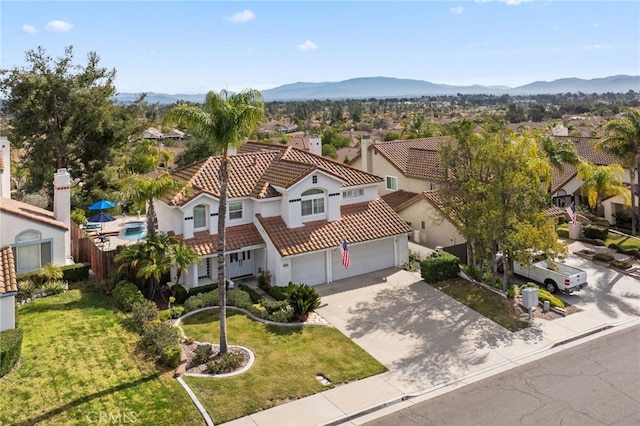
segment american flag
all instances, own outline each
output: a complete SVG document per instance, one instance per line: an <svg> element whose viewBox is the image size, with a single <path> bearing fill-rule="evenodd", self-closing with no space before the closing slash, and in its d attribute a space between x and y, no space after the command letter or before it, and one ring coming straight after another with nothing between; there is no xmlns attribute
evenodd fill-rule
<svg viewBox="0 0 640 426"><path fill-rule="evenodd" d="M576 226L577 222L577 218L576 216L574 203L572 201L571 205L566 208L566 210L570 218L572 226Z"/></svg>
<svg viewBox="0 0 640 426"><path fill-rule="evenodd" d="M343 242L339 245L342 257L342 263L347 270L350 266L350 258L349 251L347 245L346 239L343 239Z"/></svg>

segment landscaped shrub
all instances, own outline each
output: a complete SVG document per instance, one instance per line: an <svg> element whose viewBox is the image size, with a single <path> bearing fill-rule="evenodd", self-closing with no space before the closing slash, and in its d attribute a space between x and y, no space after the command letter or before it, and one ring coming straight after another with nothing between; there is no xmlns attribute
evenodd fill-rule
<svg viewBox="0 0 640 426"><path fill-rule="evenodd" d="M250 297L253 304L259 303L263 298L261 294L259 293L254 289L245 284L240 284L239 287L242 290L248 293Z"/></svg>
<svg viewBox="0 0 640 426"><path fill-rule="evenodd" d="M181 306L174 306L169 309L170 317L172 319L176 319L181 317L185 312L185 308Z"/></svg>
<svg viewBox="0 0 640 426"><path fill-rule="evenodd" d="M39 285L43 285L49 281L60 280L63 278L63 274L62 269L60 266L49 263L42 267L36 272L36 276L38 280L37 283Z"/></svg>
<svg viewBox="0 0 640 426"><path fill-rule="evenodd" d="M583 229L584 234L585 238L604 240L606 240L608 235L609 230L608 223L606 227L602 226L587 225Z"/></svg>
<svg viewBox="0 0 640 426"><path fill-rule="evenodd" d="M286 300L286 296L284 292L285 287L276 286L272 286L268 284L264 283L265 284L259 284L259 287L276 300L281 301Z"/></svg>
<svg viewBox="0 0 640 426"><path fill-rule="evenodd" d="M596 260L606 262L610 262L616 259L612 255L605 253L597 253L591 258L594 260Z"/></svg>
<svg viewBox="0 0 640 426"><path fill-rule="evenodd" d="M189 296L189 292L181 285L179 284L172 287L171 287L173 294L175 298L175 302L179 304L183 304Z"/></svg>
<svg viewBox="0 0 640 426"><path fill-rule="evenodd" d="M0 332L0 377L4 376L11 370L19 359L21 354L21 348L23 337L23 333L21 329L13 329Z"/></svg>
<svg viewBox="0 0 640 426"><path fill-rule="evenodd" d="M144 297L135 284L127 281L120 281L115 287L112 293L115 302L118 307L125 312L131 312L134 303L145 301Z"/></svg>
<svg viewBox="0 0 640 426"><path fill-rule="evenodd" d="M605 241L600 239L584 238L580 238L580 241L590 244L598 246L605 246Z"/></svg>
<svg viewBox="0 0 640 426"><path fill-rule="evenodd" d="M520 287L517 285L510 285L507 290L507 297L509 298L513 298L520 295L521 293Z"/></svg>
<svg viewBox="0 0 640 426"><path fill-rule="evenodd" d="M290 322L295 318L295 314L292 308L287 305L287 307L275 312L271 313L266 319L276 322L286 323Z"/></svg>
<svg viewBox="0 0 640 426"><path fill-rule="evenodd" d="M219 295L217 290L206 293L200 293L190 297L185 301L184 306L187 312L190 312L197 309L210 306L214 306L218 305L219 299Z"/></svg>
<svg viewBox="0 0 640 426"><path fill-rule="evenodd" d="M63 277L61 278L65 281L72 282L84 281L89 278L90 263L79 263L71 265L66 265L62 267Z"/></svg>
<svg viewBox="0 0 640 426"><path fill-rule="evenodd" d="M35 294L37 288L33 280L29 279L23 279L17 282L18 292L18 298L21 300L32 298Z"/></svg>
<svg viewBox="0 0 640 426"><path fill-rule="evenodd" d="M249 310L253 304L250 297L248 293L240 289L232 289L226 292L227 298L227 303L229 306L233 306L244 309Z"/></svg>
<svg viewBox="0 0 640 426"><path fill-rule="evenodd" d="M545 289L538 286L537 284L529 282L521 287L523 288L532 287L538 289L538 298L539 302L549 301L551 307L564 308L565 304L563 300L555 296Z"/></svg>
<svg viewBox="0 0 640 426"><path fill-rule="evenodd" d="M320 297L315 289L303 283L297 284L290 282L285 289L286 300L293 310L296 317L302 321L306 320L310 312L320 306Z"/></svg>
<svg viewBox="0 0 640 426"><path fill-rule="evenodd" d="M140 331L146 323L153 321L157 321L160 317L158 308L154 302L145 299L141 301L137 301L133 303L131 313L132 311L132 322L136 330Z"/></svg>
<svg viewBox="0 0 640 426"><path fill-rule="evenodd" d="M177 368L180 362L181 352L181 346L178 344L169 346L162 351L161 358L164 364L172 368Z"/></svg>
<svg viewBox="0 0 640 426"><path fill-rule="evenodd" d="M233 371L237 369L241 366L245 359L245 355L243 353L234 351L230 351L217 357L213 360L206 363L209 374L222 374Z"/></svg>
<svg viewBox="0 0 640 426"><path fill-rule="evenodd" d="M203 293L207 293L218 289L218 284L213 283L215 284L210 284L202 286L190 288L188 291L188 296L192 296Z"/></svg>
<svg viewBox="0 0 640 426"><path fill-rule="evenodd" d="M610 263L611 266L614 267L621 269L629 269L632 265L628 263L623 261L615 260Z"/></svg>
<svg viewBox="0 0 640 426"><path fill-rule="evenodd" d="M155 321L144 324L141 333L141 344L145 350L154 355L161 355L166 348L178 344L179 340L179 330L166 322Z"/></svg>
<svg viewBox="0 0 640 426"><path fill-rule="evenodd" d="M289 306L287 302L288 301L278 301L262 300L260 303L261 306L265 308L267 312L271 314L287 308Z"/></svg>
<svg viewBox="0 0 640 426"><path fill-rule="evenodd" d="M127 281L127 275L124 271L120 270L116 270L109 273L106 279L103 284L104 286L104 290L107 295L111 294L115 288L117 284L123 281Z"/></svg>
<svg viewBox="0 0 640 426"><path fill-rule="evenodd" d="M569 231L565 229L558 229L557 232L558 237L561 238L569 238Z"/></svg>
<svg viewBox="0 0 640 426"><path fill-rule="evenodd" d="M434 254L420 262L422 279L429 283L433 283L451 278L456 277L460 269L459 263L459 259L455 256L446 252L440 251L432 253Z"/></svg>
<svg viewBox="0 0 640 426"><path fill-rule="evenodd" d="M59 294L63 293L68 290L68 285L64 282L60 280L56 280L50 281L45 282L42 288L46 293L50 294Z"/></svg>
<svg viewBox="0 0 640 426"><path fill-rule="evenodd" d="M194 352L194 356L191 362L191 368L199 365L204 364L209 361L209 360L213 354L213 350L211 344L203 344L197 346Z"/></svg>
<svg viewBox="0 0 640 426"><path fill-rule="evenodd" d="M266 271L265 271L258 276L258 286L261 288L266 285L270 285L271 283L271 276L270 272Z"/></svg>

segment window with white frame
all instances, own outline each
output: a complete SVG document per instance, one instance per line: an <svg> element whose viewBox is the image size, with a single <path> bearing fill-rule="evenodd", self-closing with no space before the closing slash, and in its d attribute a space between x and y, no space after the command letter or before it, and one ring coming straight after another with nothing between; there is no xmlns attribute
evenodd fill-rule
<svg viewBox="0 0 640 426"><path fill-rule="evenodd" d="M393 176L386 176L386 189L389 190L394 190L394 191L398 189L398 186L397 177Z"/></svg>
<svg viewBox="0 0 640 426"><path fill-rule="evenodd" d="M206 214L207 210L205 205L198 205L194 207L193 212L194 224L194 228L202 228L207 226L207 218Z"/></svg>
<svg viewBox="0 0 640 426"><path fill-rule="evenodd" d="M243 215L243 203L241 202L231 202L228 209L229 211L229 219L233 220L236 219L242 219Z"/></svg>
<svg viewBox="0 0 640 426"><path fill-rule="evenodd" d="M343 190L342 195L343 199L350 199L355 198L364 197L364 188L359 188L355 189Z"/></svg>
<svg viewBox="0 0 640 426"><path fill-rule="evenodd" d="M301 212L302 216L306 216L322 214L325 212L325 194L323 190L317 189L311 189L306 191L301 194Z"/></svg>
<svg viewBox="0 0 640 426"><path fill-rule="evenodd" d="M33 230L26 230L17 235L15 241L14 251L16 266L16 272L21 273L38 270L45 265L52 262L52 243L51 239L43 240L40 232Z"/></svg>

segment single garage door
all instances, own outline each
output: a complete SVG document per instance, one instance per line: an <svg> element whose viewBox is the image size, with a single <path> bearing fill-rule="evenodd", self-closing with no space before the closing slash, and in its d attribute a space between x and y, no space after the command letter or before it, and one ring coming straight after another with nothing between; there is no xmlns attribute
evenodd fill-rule
<svg viewBox="0 0 640 426"><path fill-rule="evenodd" d="M362 244L348 245L351 263L349 269L345 269L343 265L340 250L332 251L332 261L333 281L334 281L387 268L394 266L394 245L393 238L386 239Z"/></svg>
<svg viewBox="0 0 640 426"><path fill-rule="evenodd" d="M292 281L295 283L303 283L312 286L326 283L325 274L325 265L324 258L325 254L322 252L292 258L290 263L292 268Z"/></svg>

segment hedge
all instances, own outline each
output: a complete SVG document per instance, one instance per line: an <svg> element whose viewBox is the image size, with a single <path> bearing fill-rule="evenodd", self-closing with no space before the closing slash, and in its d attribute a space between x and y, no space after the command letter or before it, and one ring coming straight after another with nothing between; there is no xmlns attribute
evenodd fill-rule
<svg viewBox="0 0 640 426"><path fill-rule="evenodd" d="M451 278L456 277L460 269L459 262L459 258L446 252L439 251L433 253L431 256L420 262L421 274L422 279L428 283L433 283Z"/></svg>
<svg viewBox="0 0 640 426"><path fill-rule="evenodd" d="M131 312L133 305L137 302L142 302L146 299L144 297L135 284L127 281L120 281L115 287L112 293L115 302L118 307L125 312Z"/></svg>
<svg viewBox="0 0 640 426"><path fill-rule="evenodd" d="M63 276L63 280L71 282L75 282L87 280L89 277L90 263L79 263L71 265L66 265L62 267Z"/></svg>
<svg viewBox="0 0 640 426"><path fill-rule="evenodd" d="M564 229L558 229L557 232L558 237L561 238L569 238L569 231Z"/></svg>
<svg viewBox="0 0 640 426"><path fill-rule="evenodd" d="M601 240L606 240L608 235L609 230L608 226L606 227L600 226L588 225L583 228L583 232L586 239L587 238Z"/></svg>
<svg viewBox="0 0 640 426"><path fill-rule="evenodd" d="M19 359L21 354L21 348L23 337L23 333L21 329L13 329L0 332L0 377L4 376L12 369Z"/></svg>
<svg viewBox="0 0 640 426"><path fill-rule="evenodd" d="M598 253L594 255L593 255L592 259L595 260L606 262L610 262L616 259L615 258L615 257L609 254L605 253Z"/></svg>

